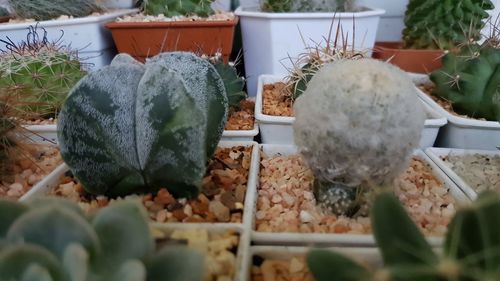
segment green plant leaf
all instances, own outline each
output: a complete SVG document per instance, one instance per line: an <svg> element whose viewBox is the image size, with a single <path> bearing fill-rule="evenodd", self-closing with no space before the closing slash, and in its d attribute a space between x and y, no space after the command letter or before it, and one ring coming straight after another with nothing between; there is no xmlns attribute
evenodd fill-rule
<svg viewBox="0 0 500 281"><path fill-rule="evenodd" d="M113 275L110 281L146 281L146 270L144 266L140 261L136 260L131 260L122 264L122 265Z"/></svg>
<svg viewBox="0 0 500 281"><path fill-rule="evenodd" d="M338 253L325 250L311 250L307 256L307 264L309 269L316 281L329 281L333 280L338 281L357 281L367 279L371 274L367 270L367 269L350 259Z"/></svg>
<svg viewBox="0 0 500 281"><path fill-rule="evenodd" d="M479 270L483 272L496 272L498 278L500 275L500 196L492 192L486 192L481 194L475 202L470 207L466 207L458 211L449 226L444 249L445 253L449 258L456 259L463 266L464 270Z"/></svg>
<svg viewBox="0 0 500 281"><path fill-rule="evenodd" d="M99 268L103 271L115 271L119 269L122 264L128 260L144 260L153 252L154 244L147 221L148 218L139 202L124 201L116 203L100 211L92 221L95 230L99 236L102 248L105 249L98 260Z"/></svg>
<svg viewBox="0 0 500 281"><path fill-rule="evenodd" d="M423 235L406 212L397 198L393 194L385 192L377 196L372 210L371 219L373 230L378 247L379 247L386 265L391 266L410 264L419 265L436 265L438 261L437 257Z"/></svg>
<svg viewBox="0 0 500 281"><path fill-rule="evenodd" d="M169 281L199 281L203 280L204 262L203 256L194 251L182 246L170 246L164 248L158 252L158 254L148 262L147 267L148 276L147 277L147 281L154 281L158 280Z"/></svg>
<svg viewBox="0 0 500 281"><path fill-rule="evenodd" d="M48 270L36 264L31 264L24 273L21 278L21 281L53 281L53 280L48 271Z"/></svg>
<svg viewBox="0 0 500 281"><path fill-rule="evenodd" d="M85 217L85 215L82 209L75 203L66 199L58 197L35 197L37 198L30 199L28 202L29 207L32 209L36 209L45 207L50 206L54 206L69 209L67 210L75 213L83 217Z"/></svg>
<svg viewBox="0 0 500 281"><path fill-rule="evenodd" d="M0 238L4 238L9 228L14 221L23 214L28 211L28 207L20 203L8 200L0 200Z"/></svg>
<svg viewBox="0 0 500 281"><path fill-rule="evenodd" d="M66 247L64 252L63 259L63 266L65 271L69 277L70 281L86 281L89 273L89 256L85 249L81 245L77 244L71 244Z"/></svg>
<svg viewBox="0 0 500 281"><path fill-rule="evenodd" d="M57 258L47 250L41 247L35 245L17 244L1 251L0 254L0 280L4 281L17 280L21 280L25 271L32 266L35 265L44 269L49 273L53 281L66 281L64 273L60 267Z"/></svg>
<svg viewBox="0 0 500 281"><path fill-rule="evenodd" d="M77 243L83 246L89 253L91 257L96 255L98 251L99 242L96 234L88 222L79 215L63 207L50 206L34 210L31 210L20 217L12 224L7 234L7 241L16 242L20 241L39 245L47 249L58 257L62 259L66 247L72 244Z"/></svg>
<svg viewBox="0 0 500 281"><path fill-rule="evenodd" d="M240 102L248 96L244 90L245 83L244 79L237 74L235 67L224 63L223 61L219 61L213 65L223 80L229 105L231 107L237 108L240 106Z"/></svg>

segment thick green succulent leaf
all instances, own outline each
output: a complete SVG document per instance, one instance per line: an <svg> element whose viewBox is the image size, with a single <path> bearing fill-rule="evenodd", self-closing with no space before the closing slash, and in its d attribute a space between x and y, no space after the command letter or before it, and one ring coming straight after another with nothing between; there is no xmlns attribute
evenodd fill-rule
<svg viewBox="0 0 500 281"><path fill-rule="evenodd" d="M248 96L244 90L245 82L243 78L239 76L234 66L228 65L221 61L214 64L214 66L221 77L224 83L225 88L229 106L234 108L238 108L240 106L240 102Z"/></svg>
<svg viewBox="0 0 500 281"><path fill-rule="evenodd" d="M338 253L325 250L311 250L307 256L307 263L309 270L317 281L329 281L333 280L340 281L354 281L367 280L371 274L368 270L352 260Z"/></svg>
<svg viewBox="0 0 500 281"><path fill-rule="evenodd" d="M63 107L59 117L59 141L63 158L88 192L113 196L123 196L132 193L154 192L166 186L175 197L193 197L197 195L206 169L204 121L202 113L189 95L183 80L177 73L157 64L151 64L145 67L137 65L117 62L114 66L109 66L88 75L74 88Z"/></svg>
<svg viewBox="0 0 500 281"><path fill-rule="evenodd" d="M5 237L9 228L14 221L23 214L28 211L28 207L20 203L9 200L0 200L0 239Z"/></svg>
<svg viewBox="0 0 500 281"><path fill-rule="evenodd" d="M89 273L89 256L85 249L81 245L77 244L70 244L65 249L62 261L64 269L66 273L69 277L69 281L87 281L87 277Z"/></svg>
<svg viewBox="0 0 500 281"><path fill-rule="evenodd" d="M0 254L0 280L4 281L17 280L21 280L26 271L27 270L34 265L42 268L50 274L51 280L56 281L67 281L64 273L60 267L58 259L49 251L39 246L26 244L17 244L1 251Z"/></svg>
<svg viewBox="0 0 500 281"><path fill-rule="evenodd" d="M123 263L129 260L144 260L154 251L154 242L147 222L148 218L139 202L134 202L126 201L113 204L99 212L93 220L92 224L99 237L103 249L105 249L100 256L97 262L100 270L104 272L115 271L119 269Z"/></svg>
<svg viewBox="0 0 500 281"><path fill-rule="evenodd" d="M36 209L43 208L49 206L54 206L59 208L65 208L69 211L73 212L84 217L85 217L85 215L82 209L75 203L66 199L65 199L58 197L35 197L37 198L30 199L28 202L29 207L32 209Z"/></svg>
<svg viewBox="0 0 500 281"><path fill-rule="evenodd" d="M444 249L446 255L450 258L455 259L460 262L464 269L469 270L478 269L484 272L496 273L498 278L500 278L500 197L499 195L491 192L487 192L480 195L476 202L474 202L472 206L464 208L458 211L449 226Z"/></svg>
<svg viewBox="0 0 500 281"><path fill-rule="evenodd" d="M210 159L213 155L224 130L228 112L228 101L223 81L217 71L211 63L191 53L185 52L172 52L170 53L163 53L156 56L147 61L146 66L153 64L159 64L178 73L183 78L188 93L194 100L197 107L200 108L203 115L203 120L206 120L206 135L204 138L206 142L206 151L207 159Z"/></svg>
<svg viewBox="0 0 500 281"><path fill-rule="evenodd" d="M146 271L145 267L143 263L137 260L131 260L122 264L122 266L114 273L112 278L108 281L146 281Z"/></svg>
<svg viewBox="0 0 500 281"><path fill-rule="evenodd" d="M389 266L405 265L409 264L416 265L436 265L438 261L437 257L423 235L406 212L397 198L392 193L382 193L376 197L372 210L371 219L374 235L378 246L382 254L385 264Z"/></svg>
<svg viewBox="0 0 500 281"><path fill-rule="evenodd" d="M151 259L147 264L147 273L148 271L147 281L154 281L158 280L169 281L199 281L203 280L204 262L203 256L193 250L187 248L182 246L170 246L164 248L158 252L156 256Z"/></svg>
<svg viewBox="0 0 500 281"><path fill-rule="evenodd" d="M22 276L20 281L53 281L53 279L50 274L48 270L36 264L31 264L27 269Z"/></svg>
<svg viewBox="0 0 500 281"><path fill-rule="evenodd" d="M452 280L454 279L449 279L444 276L438 270L435 266L425 265L409 264L404 265L398 265L382 269L382 275L390 276L389 280L406 281L445 281ZM465 280L459 280L462 281L467 281Z"/></svg>
<svg viewBox="0 0 500 281"><path fill-rule="evenodd" d="M6 236L8 241L15 242L25 242L41 246L47 249L58 257L62 259L66 248L70 245L76 243L80 244L89 252L90 256L95 256L98 251L99 243L97 235L88 222L78 214L70 211L63 207L49 206L28 212L19 217L11 226Z"/></svg>

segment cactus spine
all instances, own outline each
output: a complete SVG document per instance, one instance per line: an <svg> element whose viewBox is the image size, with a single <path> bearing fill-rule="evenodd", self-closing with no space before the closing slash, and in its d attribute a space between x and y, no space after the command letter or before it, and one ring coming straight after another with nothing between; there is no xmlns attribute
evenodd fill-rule
<svg viewBox="0 0 500 281"><path fill-rule="evenodd" d="M26 19L34 19L38 21L54 19L64 15L75 17L84 17L101 10L101 7L97 4L96 0L18 0L9 0L9 3L12 9L14 16Z"/></svg>
<svg viewBox="0 0 500 281"><path fill-rule="evenodd" d="M435 83L436 87L433 94L451 102L453 106L454 111L460 114L464 114L474 118L483 118L490 121L495 121L500 119L500 95L499 91L500 83L500 50L487 41L482 46L476 45L471 45L464 47L460 53L448 53L442 58L443 64L442 68L435 71L430 75L431 80Z"/></svg>
<svg viewBox="0 0 500 281"><path fill-rule="evenodd" d="M202 17L206 17L214 13L210 6L213 0L145 0L143 4L144 12L148 15L157 15L162 14L168 17L179 16L192 16L194 15Z"/></svg>
<svg viewBox="0 0 500 281"><path fill-rule="evenodd" d="M294 139L301 153L314 173L317 180L316 194L330 194L335 195L333 199L319 200L329 205L334 204L340 200L349 200L346 192L328 192L329 188L357 189L356 194L363 194L371 198L371 186L391 185L393 180L404 170L414 149L418 146L425 119L425 114L410 78L396 67L371 59L361 59L359 60L340 60L324 66L310 81L306 90L294 103L295 120L294 125ZM341 214L351 213L351 207L336 213ZM335 211L341 209L334 206ZM323 199L320 195L317 199Z"/></svg>
<svg viewBox="0 0 500 281"><path fill-rule="evenodd" d="M457 45L474 40L479 39L481 30L484 25L483 20L488 17L487 10L493 9L494 6L490 0L430 0L426 1L416 0L410 0L405 15L405 28L403 31L404 48L429 49L454 49Z"/></svg>

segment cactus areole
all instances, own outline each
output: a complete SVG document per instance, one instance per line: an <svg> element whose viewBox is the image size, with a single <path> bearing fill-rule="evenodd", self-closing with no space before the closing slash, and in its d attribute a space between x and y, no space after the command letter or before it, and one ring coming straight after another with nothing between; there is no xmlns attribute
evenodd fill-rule
<svg viewBox="0 0 500 281"><path fill-rule="evenodd" d="M198 195L208 160L213 154L222 134L227 116L228 104L223 81L211 63L190 53L175 52L161 54L153 58L143 65L127 55L120 55L115 58L111 65L86 76L73 88L60 113L58 137L62 156L75 176L80 181L87 192L115 197L134 193L155 192L161 188L167 188L174 196L191 198Z"/></svg>

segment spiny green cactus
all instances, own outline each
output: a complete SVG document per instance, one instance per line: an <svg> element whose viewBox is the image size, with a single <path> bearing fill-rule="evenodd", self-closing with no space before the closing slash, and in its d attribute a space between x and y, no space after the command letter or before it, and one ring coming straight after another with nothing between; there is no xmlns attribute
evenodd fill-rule
<svg viewBox="0 0 500 281"><path fill-rule="evenodd" d="M140 203L127 201L115 203L101 210L92 218L86 218L77 205L61 199L37 199L28 205L10 201L0 200L0 241L4 243L0 249L0 280L19 281L108 281L112 280L135 281L165 281L172 280L193 281L202 280L203 259L200 254L181 246L168 246L156 252L155 244L147 222L147 215Z"/></svg>
<svg viewBox="0 0 500 281"><path fill-rule="evenodd" d="M239 76L235 67L224 63L221 59L213 64L215 68L223 80L228 100L228 103L231 108L239 108L240 104L242 100L246 99L247 94L244 90L245 82L243 77Z"/></svg>
<svg viewBox="0 0 500 281"><path fill-rule="evenodd" d="M75 17L82 17L87 16L95 12L101 11L101 7L98 5L96 0L9 0L9 3L12 9L14 16L25 19L34 19L38 21L54 19L64 15Z"/></svg>
<svg viewBox="0 0 500 281"><path fill-rule="evenodd" d="M329 281L333 275L339 280L362 281L375 281L379 280L406 281L420 280L433 281L473 281L500 280L500 236L496 228L500 223L500 198L498 194L490 193L481 194L477 201L457 212L449 226L442 255L435 254L423 235L405 211L396 197L388 192L378 196L374 204L371 217L372 225L375 239L383 257L384 267L375 270L366 268L338 253L321 250L315 250L308 253L307 261L309 269L317 281Z"/></svg>
<svg viewBox="0 0 500 281"><path fill-rule="evenodd" d="M24 106L24 110L38 113L42 115L54 115L59 110L69 91L85 74L76 52L47 40L47 34L44 29L38 31L37 27L30 27L26 41L15 44L1 39L0 42L6 44L5 50L0 52L0 88L5 88L11 90L17 95L18 103Z"/></svg>
<svg viewBox="0 0 500 281"><path fill-rule="evenodd" d="M190 16L194 15L202 17L206 17L214 13L210 5L214 0L145 0L143 4L144 12L148 15L156 15L163 14L168 17L179 16Z"/></svg>
<svg viewBox="0 0 500 281"><path fill-rule="evenodd" d="M483 20L489 16L487 10L495 8L490 0L430 0L426 1L416 0L410 0L405 15L405 28L403 31L404 48L429 49L443 49L452 50L458 45L474 40L479 39L481 30L484 25Z"/></svg>
<svg viewBox="0 0 500 281"><path fill-rule="evenodd" d="M128 195L132 193L155 192L165 187L175 196L192 198L198 195L206 169L208 160L212 157L224 129L228 110L227 99L223 82L216 70L209 62L190 53L175 52L161 54L148 60L144 66L126 54L117 55L111 65L87 75L74 87L62 108L58 122L58 138L62 156L76 177L90 194L104 194L111 197Z"/></svg>
<svg viewBox="0 0 500 281"><path fill-rule="evenodd" d="M361 191L356 193L358 202L369 202L364 197L369 195L370 186L392 185L392 181L407 167L412 152L418 146L425 119L425 114L412 82L408 75L397 68L386 63L367 58L356 60L340 60L326 65L311 79L305 92L294 103L295 120L294 125L294 140L316 178L317 188L336 188L343 187ZM318 198L323 202L335 205L340 200L348 199L348 197L339 197L340 192L325 191L320 194L332 194L333 198ZM331 210L337 210L338 215L351 213L351 208L339 208L332 206ZM358 208L364 210L367 208L359 204Z"/></svg>
<svg viewBox="0 0 500 281"><path fill-rule="evenodd" d="M262 0L261 3L261 8L263 11L279 13L280 12L351 12L356 10L356 0Z"/></svg>
<svg viewBox="0 0 500 281"><path fill-rule="evenodd" d="M500 49L490 45L487 40L482 46L472 45L462 48L462 52L457 54L451 53L446 54L442 60L443 64L442 68L434 71L430 76L431 80L435 83L436 87L433 94L450 101L455 112L467 115L474 118L485 118L486 120L495 121L500 119L500 95L499 91L500 83Z"/></svg>

